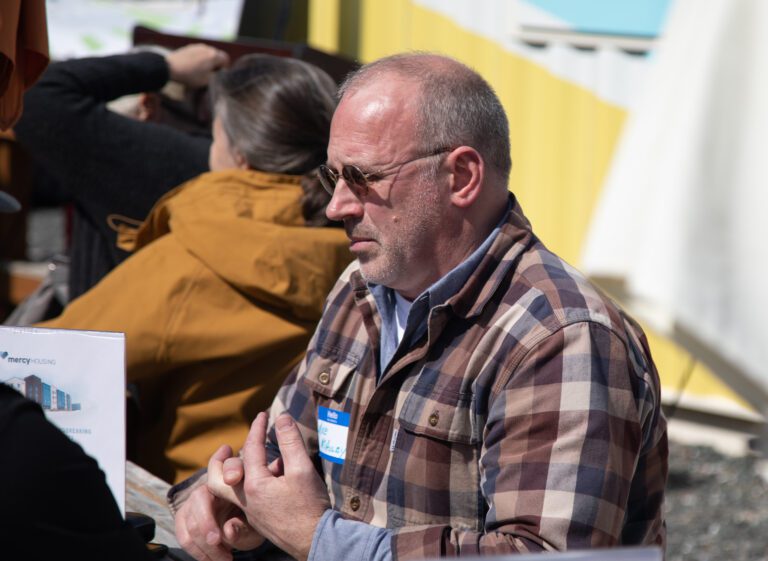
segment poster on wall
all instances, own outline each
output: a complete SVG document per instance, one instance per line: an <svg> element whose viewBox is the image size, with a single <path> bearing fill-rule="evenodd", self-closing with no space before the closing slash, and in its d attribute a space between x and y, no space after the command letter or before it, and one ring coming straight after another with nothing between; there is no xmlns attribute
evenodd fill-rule
<svg viewBox="0 0 768 561"><path fill-rule="evenodd" d="M40 404L48 419L82 447L86 453L95 458L106 475L107 483L124 515L125 483L125 339L122 333L11 327L0 327L0 381L13 387L28 398Z"/></svg>
<svg viewBox="0 0 768 561"><path fill-rule="evenodd" d="M101 0L48 0L46 4L51 55L54 60L125 53L131 46L131 34L134 26L141 25L168 33L225 40L232 40L237 33L244 0L122 0L118 2Z"/></svg>

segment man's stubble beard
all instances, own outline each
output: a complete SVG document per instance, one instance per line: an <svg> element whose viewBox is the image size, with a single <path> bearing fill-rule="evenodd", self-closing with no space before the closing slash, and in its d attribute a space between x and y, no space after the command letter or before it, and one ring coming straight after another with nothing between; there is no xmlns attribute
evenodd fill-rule
<svg viewBox="0 0 768 561"><path fill-rule="evenodd" d="M433 246L428 239L437 232L440 225L440 217L437 211L439 207L436 189L427 187L421 183L411 188L418 189L419 196L414 198L412 204L397 215L401 229L394 225L386 232L377 231L375 238L378 244L376 255L368 256L359 256L361 274L367 282L396 289L401 285L419 274L419 260L426 254L425 249ZM365 233L366 226L359 230Z"/></svg>

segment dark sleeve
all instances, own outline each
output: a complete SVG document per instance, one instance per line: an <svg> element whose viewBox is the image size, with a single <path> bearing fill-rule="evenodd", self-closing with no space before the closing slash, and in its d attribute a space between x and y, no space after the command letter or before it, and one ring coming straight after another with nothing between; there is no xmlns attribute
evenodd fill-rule
<svg viewBox="0 0 768 561"><path fill-rule="evenodd" d="M38 405L0 384L0 475L2 506L0 510L0 533L3 537L3 558L16 559L89 559L147 560L151 558L137 533L123 521L116 503L96 462L45 418Z"/></svg>
<svg viewBox="0 0 768 561"><path fill-rule="evenodd" d="M106 102L124 95L161 89L169 78L169 72L165 58L152 52L72 60L52 64L37 84L26 93L24 114L14 129L18 140L29 152L36 166L44 166L68 198L92 224L102 227L109 213L118 213L142 220L157 199L170 189L208 169L209 138L191 135L165 125L137 121L108 110Z"/></svg>
<svg viewBox="0 0 768 561"><path fill-rule="evenodd" d="M90 58L73 59L52 64L46 71L38 83L36 90L45 89L83 101L107 102L126 95L150 91L159 91L169 79L169 68L163 56L155 53L143 52L130 54Z"/></svg>

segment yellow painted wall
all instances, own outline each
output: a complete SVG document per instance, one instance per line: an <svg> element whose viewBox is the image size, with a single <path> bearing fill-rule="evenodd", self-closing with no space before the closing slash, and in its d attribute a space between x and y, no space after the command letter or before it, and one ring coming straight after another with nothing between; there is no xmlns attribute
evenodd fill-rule
<svg viewBox="0 0 768 561"><path fill-rule="evenodd" d="M409 0L310 0L310 44L365 62L405 50L425 50L444 53L461 61L479 71L496 90L509 116L512 148L513 168L510 188L518 197L538 236L554 251L571 263L578 264L589 221L626 115L624 110L600 99L592 92L555 76L546 69L506 50L494 42L460 27L450 19L414 4ZM675 395L679 383L692 362L688 353L648 331L651 346L667 397ZM686 395L706 399L724 399L744 407L749 407L703 366L697 364L685 391ZM333 37L329 35L329 18L340 22Z"/></svg>
<svg viewBox="0 0 768 561"><path fill-rule="evenodd" d="M308 15L309 26L308 35L311 38L310 43L316 48L328 52L338 52L339 46L339 35L340 21L339 16L340 4L340 0L311 0L308 6L309 10Z"/></svg>

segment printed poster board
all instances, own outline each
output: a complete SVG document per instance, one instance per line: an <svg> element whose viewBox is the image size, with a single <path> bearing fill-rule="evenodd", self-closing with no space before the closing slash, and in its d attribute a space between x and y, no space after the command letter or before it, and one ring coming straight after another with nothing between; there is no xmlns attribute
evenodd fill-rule
<svg viewBox="0 0 768 561"><path fill-rule="evenodd" d="M106 475L106 480L123 514L125 510L125 386L125 335L120 333L13 327L0 327L0 380L41 405L48 419L82 447L86 453L95 458Z"/></svg>
<svg viewBox="0 0 768 561"><path fill-rule="evenodd" d="M133 28L138 24L167 33L224 40L231 40L236 37L243 7L243 0L47 0L46 5L51 59L56 60L123 53L127 52L132 46L131 36Z"/></svg>

